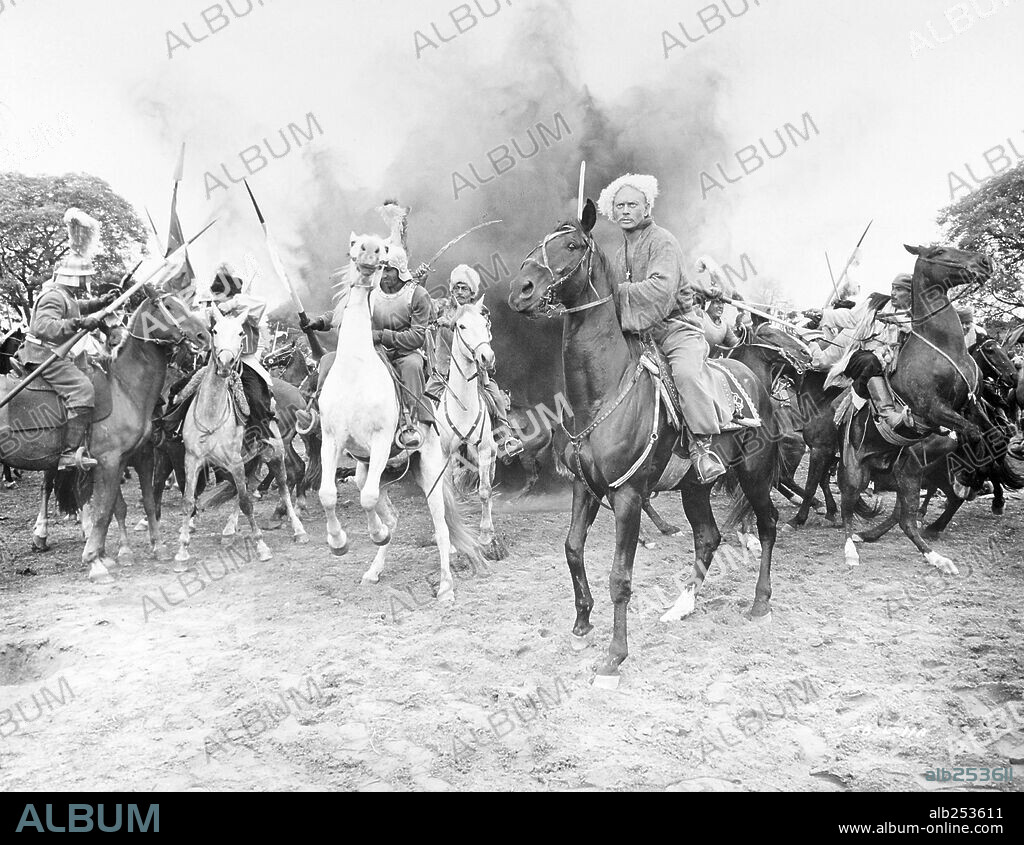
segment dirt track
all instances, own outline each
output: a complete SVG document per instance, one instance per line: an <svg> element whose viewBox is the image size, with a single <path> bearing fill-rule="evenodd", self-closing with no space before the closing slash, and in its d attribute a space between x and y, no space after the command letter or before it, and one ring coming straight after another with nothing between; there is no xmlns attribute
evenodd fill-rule
<svg viewBox="0 0 1024 845"><path fill-rule="evenodd" d="M0 535L4 550L0 584L0 787L7 789L556 789L905 790L936 788L923 775L933 767L1018 765L1009 790L1024 790L1023 500L1011 495L1003 518L990 514L987 499L968 505L938 548L956 560L962 575L944 578L926 566L901 534L862 549L863 566L847 571L838 532L815 518L810 528L782 536L774 557L774 621L763 627L745 621L757 570L736 551L713 569L692 618L669 626L658 621L662 604L676 597L675 576L691 564L689 532L638 553L630 615L630 650L617 692L590 688L593 663L608 644L611 616L606 580L613 528L607 513L600 514L588 545L596 631L590 648L577 654L568 647L574 604L561 548L567 525L567 497L559 493L505 505L496 520L511 554L485 571L458 573L455 606L441 609L431 595L437 567L423 502L408 487L395 493L401 521L380 585L359 585L373 552L357 501L341 509L353 545L347 558L330 556L318 503L305 519L313 543L294 547L285 531L267 533L275 558L264 565L241 539L230 555L217 542L225 511L204 515L192 549L201 566L182 578L148 557L143 533L133 533L137 565L119 570L114 585L96 587L84 577L76 525L58 525L48 554L28 552L36 489L28 478L18 490L0 492ZM678 499L660 498L664 515L685 526ZM176 537L177 515L173 508L164 537ZM141 513L133 483L130 519ZM273 504L264 499L258 510L267 519Z"/></svg>

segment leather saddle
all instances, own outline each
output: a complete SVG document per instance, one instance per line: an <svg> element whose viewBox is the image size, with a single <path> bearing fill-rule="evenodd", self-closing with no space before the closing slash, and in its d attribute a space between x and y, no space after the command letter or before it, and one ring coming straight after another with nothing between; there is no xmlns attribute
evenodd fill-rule
<svg viewBox="0 0 1024 845"><path fill-rule="evenodd" d="M0 427L7 428L14 433L31 432L62 427L67 421L66 409L63 401L54 389L45 381L45 374L36 379L4 408L0 417ZM95 397L92 419L93 424L109 417L112 412L112 400L109 376L99 365L91 364L87 373L92 381ZM6 394L20 383L26 374L19 362L8 376L0 377L0 394Z"/></svg>
<svg viewBox="0 0 1024 845"><path fill-rule="evenodd" d="M653 340L633 334L626 334L627 344L634 350L639 352L641 364L655 380L661 393L665 405L669 410L669 419L676 431L681 430L682 411L681 398L672 375L668 359Z"/></svg>

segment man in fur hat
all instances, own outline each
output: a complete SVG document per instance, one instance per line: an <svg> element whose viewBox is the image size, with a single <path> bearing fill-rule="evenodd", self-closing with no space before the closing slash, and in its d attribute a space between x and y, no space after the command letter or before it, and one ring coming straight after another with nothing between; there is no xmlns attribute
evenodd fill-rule
<svg viewBox="0 0 1024 845"><path fill-rule="evenodd" d="M431 403L424 398L425 376L425 358L423 350L432 309L431 300L425 289L417 283L409 270L406 250L395 242L388 246L379 283L370 293L371 322L373 343L382 349L394 367L404 389L399 391L402 408L402 422L395 438L396 445L403 449L416 450L423 444L422 426L434 424L434 415ZM301 326L321 332L330 330L334 312L329 311ZM322 386L330 365L325 355L318 378L318 392Z"/></svg>
<svg viewBox="0 0 1024 845"><path fill-rule="evenodd" d="M704 334L703 319L694 306L694 289L686 275L682 251L675 237L652 220L653 205L659 191L654 176L626 174L613 182L601 192L598 209L623 231L624 240L614 259L619 279L618 302L621 326L625 332L649 332L667 356L681 398L683 415L689 434L689 455L702 482L707 483L725 473L721 459L710 448L713 435L752 421L734 421L728 398L722 395L706 363L709 350Z"/></svg>
<svg viewBox="0 0 1024 845"><path fill-rule="evenodd" d="M425 389L425 395L435 402L440 402L447 380L450 365L454 315L461 306L475 302L479 297L481 283L480 276L474 268L461 263L450 274L448 296L432 300L433 312L432 326L437 328L432 356L434 367ZM493 437L498 447L499 456L508 459L523 451L522 441L513 434L506 416L509 409L509 402L490 373L481 373L482 386L493 423Z"/></svg>
<svg viewBox="0 0 1024 845"><path fill-rule="evenodd" d="M850 312L854 327L849 332L849 346L832 368L824 384L825 390L835 384L842 384L844 378L852 382L854 392L863 400L872 399L878 416L882 418L893 428L901 424L910 422L905 409L901 411L896 409L894 396L885 374L894 370L899 349L911 329L910 311L912 277L908 274L899 274L892 282L890 298L876 293Z"/></svg>
<svg viewBox="0 0 1024 845"><path fill-rule="evenodd" d="M27 335L19 353L20 359L30 371L47 359L55 349L82 330L94 330L102 326L101 319L92 315L116 299L117 291L111 291L98 298L85 298L87 278L95 274L92 260L99 234L99 223L83 211L73 207L63 215L71 244L69 252L55 268L53 278L42 286L32 311ZM94 392L92 382L85 372L68 359L57 357L41 376L64 400L68 418L63 451L59 459L58 469L96 466L96 461L85 454L84 449L94 406ZM79 448L83 449L81 460L76 456Z"/></svg>

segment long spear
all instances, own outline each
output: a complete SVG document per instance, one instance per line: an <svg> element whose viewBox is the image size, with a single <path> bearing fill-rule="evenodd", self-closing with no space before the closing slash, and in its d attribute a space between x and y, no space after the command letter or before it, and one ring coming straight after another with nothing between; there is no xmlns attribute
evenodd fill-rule
<svg viewBox="0 0 1024 845"><path fill-rule="evenodd" d="M873 218L867 225L855 248L848 259L844 268L837 282L837 290L841 290L845 278L851 265L867 234L873 223ZM828 297L825 302L823 308L827 308L830 303L831 297Z"/></svg>
<svg viewBox="0 0 1024 845"><path fill-rule="evenodd" d="M825 252L825 257L830 276L831 281L835 294L835 300L837 301L841 299L838 287L831 265L829 256L827 250Z"/></svg>
<svg viewBox="0 0 1024 845"><path fill-rule="evenodd" d="M302 303L288 276L272 238L270 229L247 181L243 180L265 235L265 241L272 265L278 277L287 289L295 307L301 324L306 323L308 319ZM306 334L312 356L318 361L325 355L324 350L314 330L306 328L302 330Z"/></svg>
<svg viewBox="0 0 1024 845"><path fill-rule="evenodd" d="M160 264L143 279L136 281L116 299L93 315L101 319L119 308L146 284L152 283L158 285L180 274L185 260L188 245L197 239L214 224L215 220L209 223L191 239L162 260ZM88 330L81 330L58 347L40 364L34 369L9 393L0 400L0 409L5 406L48 368L56 359L65 357L81 338L88 334ZM142 264L141 259L121 280L121 286L128 283Z"/></svg>

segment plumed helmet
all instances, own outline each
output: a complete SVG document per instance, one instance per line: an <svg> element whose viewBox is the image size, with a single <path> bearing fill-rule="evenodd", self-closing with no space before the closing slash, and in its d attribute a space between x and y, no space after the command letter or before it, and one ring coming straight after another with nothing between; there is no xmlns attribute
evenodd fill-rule
<svg viewBox="0 0 1024 845"><path fill-rule="evenodd" d="M387 254L384 262L384 266L398 270L399 278L403 281L411 281L413 278L409 270L407 253L400 245L394 244L387 245Z"/></svg>
<svg viewBox="0 0 1024 845"><path fill-rule="evenodd" d="M66 211L63 218L68 234L69 250L54 269L54 275L58 284L73 287L79 287L81 277L93 276L96 272L91 259L97 250L100 226L99 222L80 209L72 207Z"/></svg>
<svg viewBox="0 0 1024 845"><path fill-rule="evenodd" d="M478 272L473 268L465 264L460 264L451 271L449 283L449 290L458 282L466 284L472 291L474 298L479 294L481 284L481 280Z"/></svg>

